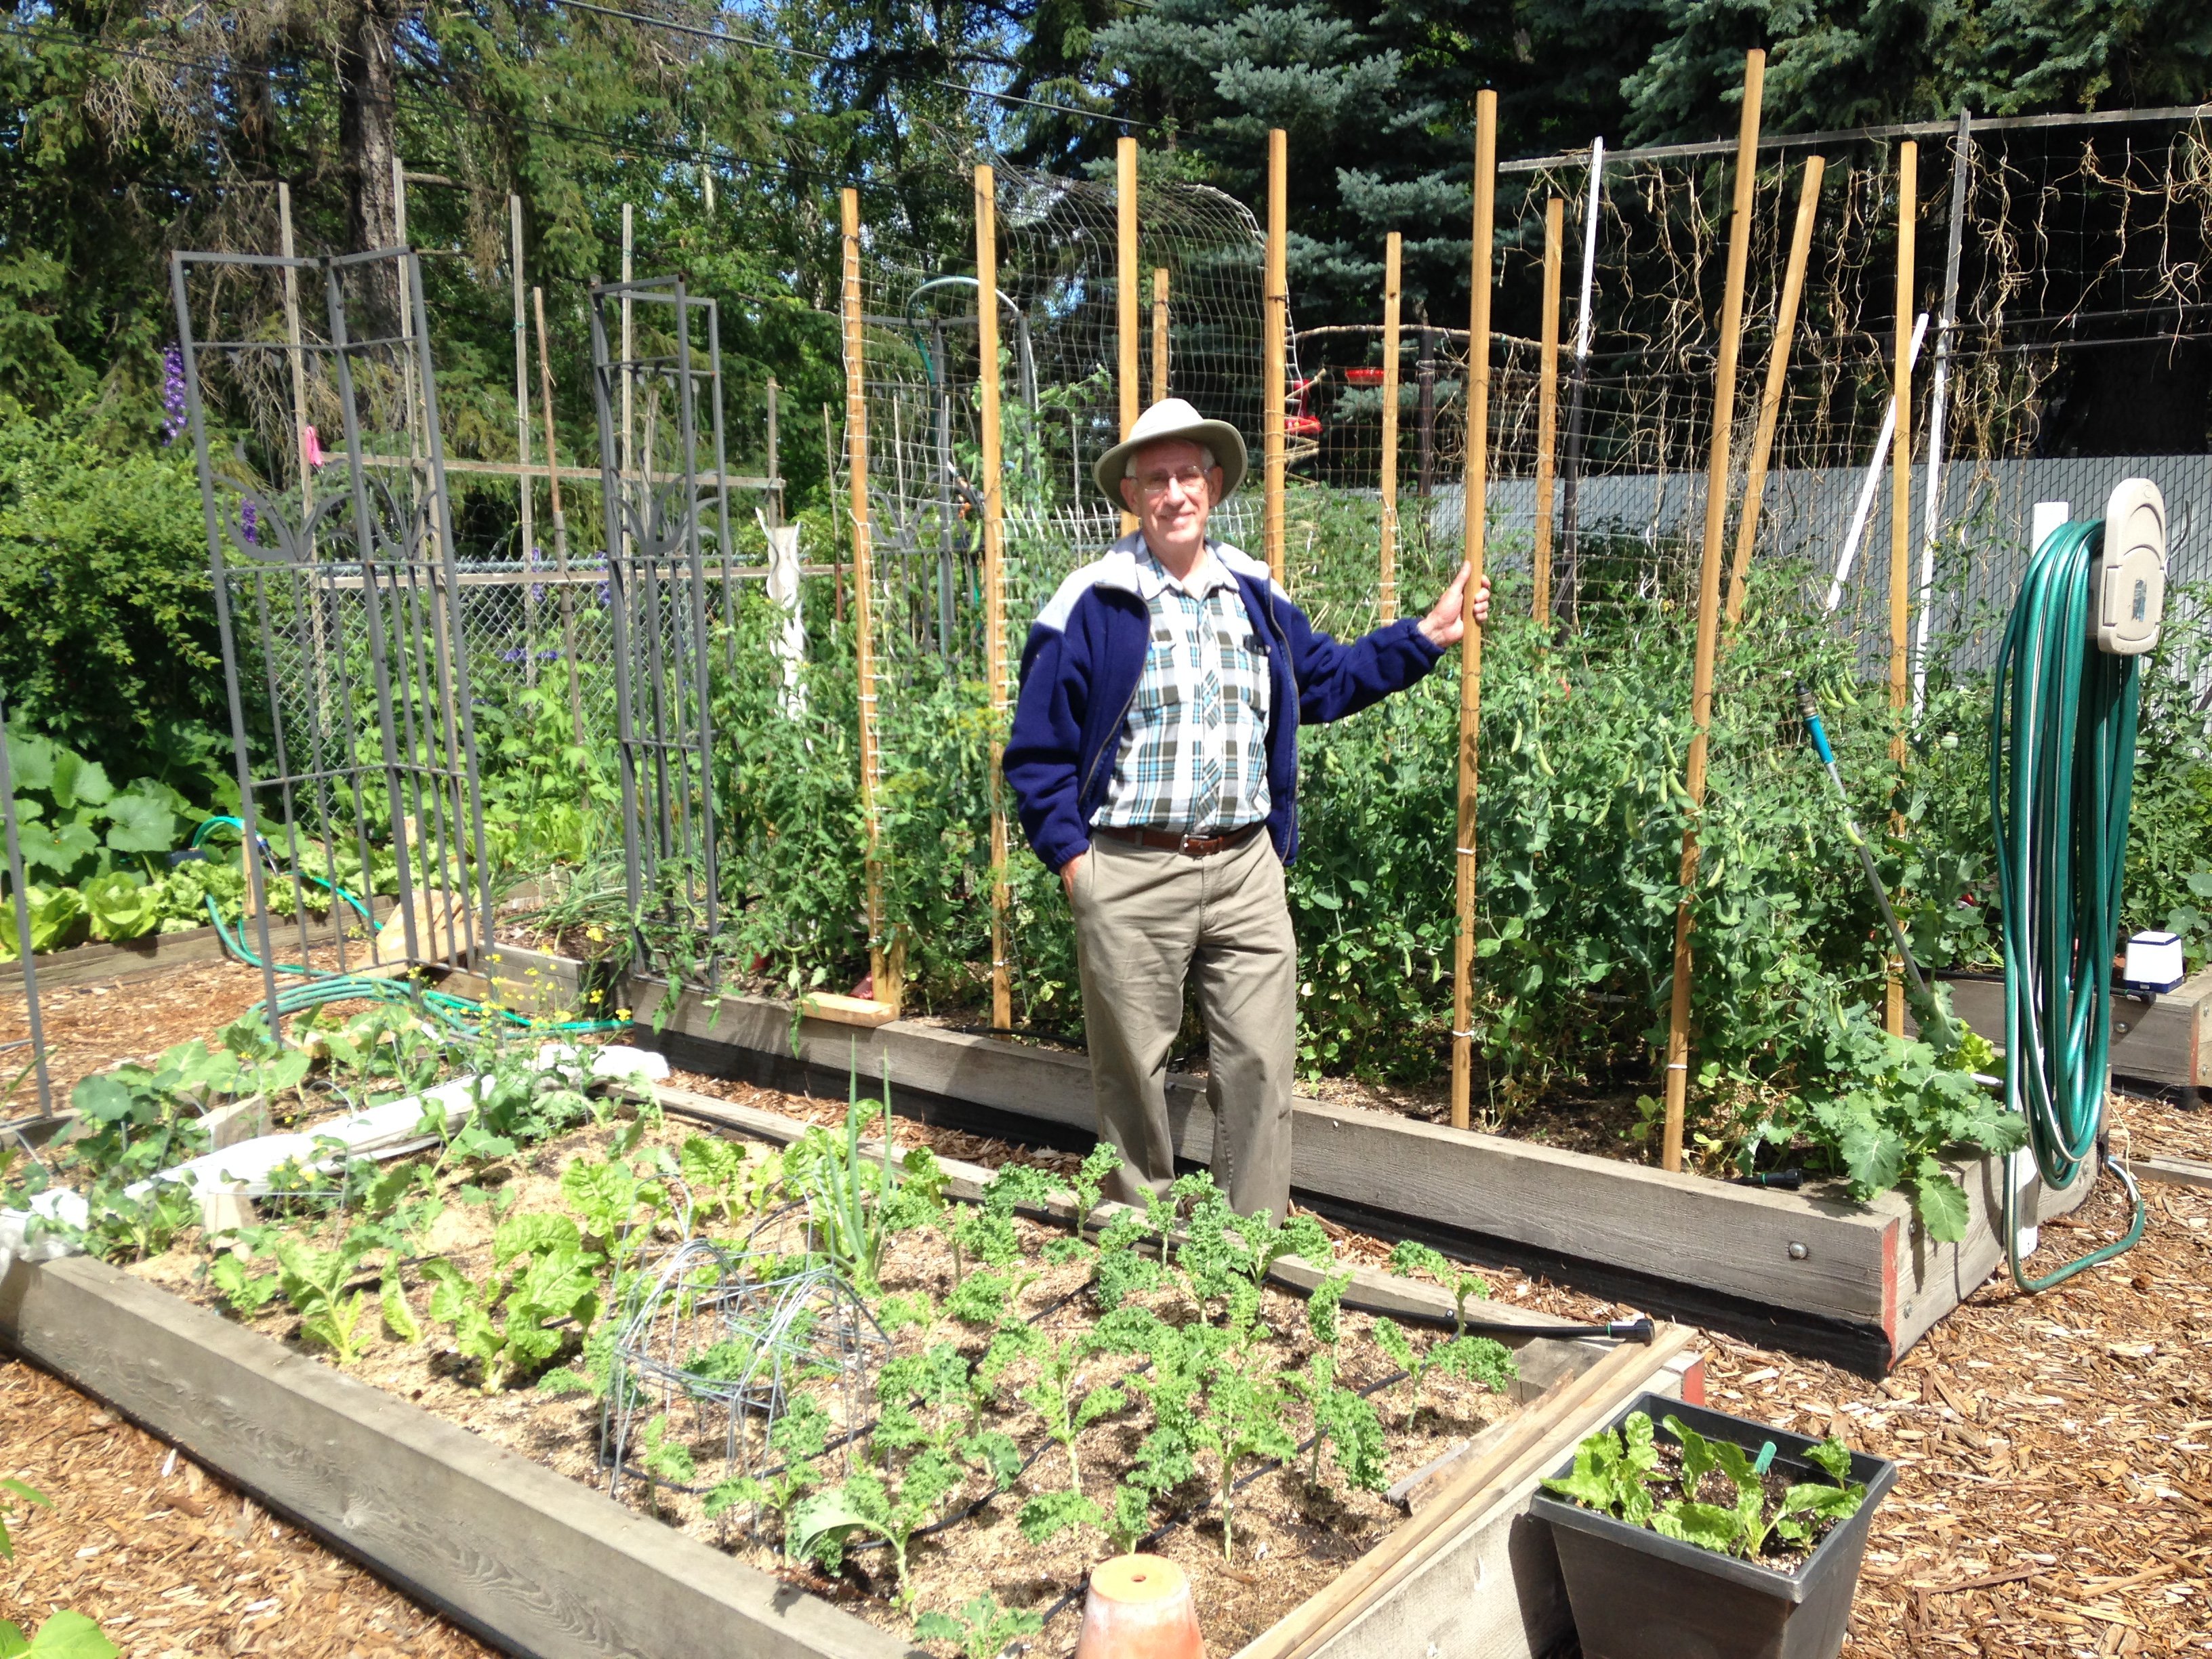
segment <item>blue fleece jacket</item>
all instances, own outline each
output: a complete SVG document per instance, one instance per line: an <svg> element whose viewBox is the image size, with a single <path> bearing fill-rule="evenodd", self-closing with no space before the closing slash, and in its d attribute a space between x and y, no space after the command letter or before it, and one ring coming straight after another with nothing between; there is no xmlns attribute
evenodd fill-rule
<svg viewBox="0 0 2212 1659"><path fill-rule="evenodd" d="M1030 846L1048 867L1057 870L1089 848L1092 817L1103 805L1150 642L1149 613L1139 585L1137 553L1141 532L1132 532L1064 581L1033 624L1023 654L1020 690L1003 764ZM1268 740L1269 833L1285 864L1296 857L1297 727L1342 719L1422 678L1443 655L1411 619L1401 619L1346 645L1316 630L1261 562L1225 544L1213 542L1210 549L1235 578L1268 659L1271 691Z"/></svg>

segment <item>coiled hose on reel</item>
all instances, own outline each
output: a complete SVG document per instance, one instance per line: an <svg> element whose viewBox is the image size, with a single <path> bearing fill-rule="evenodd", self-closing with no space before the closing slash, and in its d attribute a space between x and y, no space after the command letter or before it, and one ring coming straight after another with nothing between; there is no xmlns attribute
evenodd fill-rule
<svg viewBox="0 0 2212 1659"><path fill-rule="evenodd" d="M1996 658L1990 731L1990 774L2006 981L2005 1079L2008 1106L2025 1114L2030 1150L2044 1184L2053 1191L2070 1186L2085 1163L2100 1162L2123 1182L2135 1212L2127 1234L2042 1277L2029 1277L2021 1261L2019 1194L2009 1168L2003 1180L2003 1224L2011 1274L2022 1291L2040 1291L2130 1249L2142 1235L2146 1210L2131 1176L2106 1146L2104 1115L2110 1052L2112 962L2118 935L2138 718L2138 659L2098 648L2092 580L2104 545L2105 520L2066 522L2035 550Z"/></svg>

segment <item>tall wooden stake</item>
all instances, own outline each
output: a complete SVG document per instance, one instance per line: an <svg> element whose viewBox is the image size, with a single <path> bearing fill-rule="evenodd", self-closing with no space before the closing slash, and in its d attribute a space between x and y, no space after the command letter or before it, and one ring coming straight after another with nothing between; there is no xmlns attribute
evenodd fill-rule
<svg viewBox="0 0 2212 1659"><path fill-rule="evenodd" d="M1899 145L1898 183L1898 225L1893 382L1894 435L1892 452L1891 552L1889 579L1890 659L1888 677L1891 709L1898 725L1890 746L1893 763L1902 769L1907 752L1902 718L1909 702L1908 654L1909 601L1907 588L1911 559L1911 387L1912 357L1906 319L1914 314L1915 234L1917 217L1917 143L1907 140ZM1885 1025L1892 1035L1902 1036L1905 1024L1900 964L1893 955L1885 987Z"/></svg>
<svg viewBox="0 0 2212 1659"><path fill-rule="evenodd" d="M1763 501L1763 492L1790 360L1796 325L1825 168L1825 160L1817 155L1808 159L1778 307L1776 328L1746 480L1744 501L1738 525L1725 613L1726 624L1732 629L1740 619Z"/></svg>
<svg viewBox="0 0 2212 1659"><path fill-rule="evenodd" d="M1496 93L1486 88L1477 94L1471 265L1471 302L1468 369L1468 432L1464 491L1464 557L1469 567L1462 653L1455 854L1456 921L1450 1115L1455 1127L1467 1128L1471 1121L1473 969L1475 925L1477 793L1480 702L1481 630L1474 618L1473 604L1483 577L1486 537L1487 434L1491 379L1491 319L1494 269L1494 226Z"/></svg>
<svg viewBox="0 0 2212 1659"><path fill-rule="evenodd" d="M1285 474L1285 362L1288 310L1286 281L1286 133L1273 128L1267 135L1267 218L1263 284L1263 519L1266 560L1276 584L1287 587L1284 504Z"/></svg>
<svg viewBox="0 0 2212 1659"><path fill-rule="evenodd" d="M1725 287L1712 412L1692 710L1693 726L1684 781L1691 802L1682 842L1679 878L1684 892L1677 908L1664 1086L1663 1169L1677 1172L1681 1167L1688 1064L1692 962L1690 899L1697 877L1699 851L1697 826L1705 792L1708 738L1721 599L1721 578L1733 417L1754 191L1765 54L1753 49L1747 56Z"/></svg>
<svg viewBox="0 0 2212 1659"><path fill-rule="evenodd" d="M1116 142L1116 289L1117 373L1121 437L1126 439L1141 412L1141 391L1139 380L1139 313L1138 244L1139 151L1136 139L1123 136ZM1125 536L1136 528L1136 515L1125 510L1121 516L1121 531Z"/></svg>
<svg viewBox="0 0 2212 1659"><path fill-rule="evenodd" d="M569 707L572 718L572 740L580 744L585 738L574 605L574 588L569 578L567 529L560 489L549 340L542 289L532 289L539 357L540 395L546 452L546 465L558 586Z"/></svg>
<svg viewBox="0 0 2212 1659"><path fill-rule="evenodd" d="M880 827L878 815L877 685L872 646L872 562L867 481L867 425L864 375L864 343L858 192L849 186L841 191L842 242L842 309L849 507L852 526L856 666L859 689L859 738L860 780L866 839L866 896L874 1000L896 1008L902 988L897 983L897 951L884 950L880 860Z"/></svg>
<svg viewBox="0 0 2212 1659"><path fill-rule="evenodd" d="M1152 274L1152 398L1156 402L1170 395L1170 271L1164 268L1156 268Z"/></svg>
<svg viewBox="0 0 2212 1659"><path fill-rule="evenodd" d="M1382 356L1382 451L1380 465L1381 527L1379 585L1380 620L1386 624L1397 618L1396 564L1398 538L1398 467L1402 242L1401 233L1392 231L1386 238Z"/></svg>
<svg viewBox="0 0 2212 1659"><path fill-rule="evenodd" d="M1007 705L1003 584L1003 501L999 318L997 313L994 174L992 167L980 165L974 174L979 315L981 475L982 486L982 540L986 663L992 718L987 787L989 792L992 885L992 1024L995 1030L1006 1030L1012 1024L1008 935L1007 826L1000 781ZM1156 298L1164 291L1163 282L1156 283Z"/></svg>
<svg viewBox="0 0 2212 1659"><path fill-rule="evenodd" d="M535 557L534 491L529 472L530 423L528 384L528 319L526 308L522 204L519 195L510 193L511 276L515 379L519 514L519 532L523 561L527 564ZM526 612L526 684L535 685L537 675L538 600L536 585L526 583L523 592Z"/></svg>
<svg viewBox="0 0 2212 1659"><path fill-rule="evenodd" d="M1540 342L1539 415L1535 475L1536 495L1533 553L1534 580L1533 614L1539 625L1548 625L1551 619L1553 546L1554 518L1553 484L1558 422L1558 381L1565 202L1554 196L1547 202Z"/></svg>

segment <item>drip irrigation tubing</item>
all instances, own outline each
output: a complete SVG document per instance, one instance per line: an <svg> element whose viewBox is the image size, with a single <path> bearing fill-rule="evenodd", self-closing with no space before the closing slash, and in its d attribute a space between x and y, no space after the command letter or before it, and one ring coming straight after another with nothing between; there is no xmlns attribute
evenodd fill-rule
<svg viewBox="0 0 2212 1659"><path fill-rule="evenodd" d="M379 975L332 973L307 964L277 963L275 971L301 976L307 982L279 990L274 1011L258 1002L247 1013L283 1018L335 1002L363 1000L408 1005L434 1017L455 1036L477 1036L487 1020L541 1032L575 1034L626 1030L626 1023L617 1020L574 1020L542 1024L515 1011L492 1006L481 1001ZM279 865L265 839L257 837L258 854L273 874L289 874L325 889L374 927L376 922L372 909L360 897L333 882L297 867L288 872ZM244 940L243 916L236 931L225 922L213 894L204 898L210 920L227 951L256 969L265 965ZM210 834L226 830L244 836L244 824L237 817L217 815L204 819L194 831L187 853L200 854Z"/></svg>

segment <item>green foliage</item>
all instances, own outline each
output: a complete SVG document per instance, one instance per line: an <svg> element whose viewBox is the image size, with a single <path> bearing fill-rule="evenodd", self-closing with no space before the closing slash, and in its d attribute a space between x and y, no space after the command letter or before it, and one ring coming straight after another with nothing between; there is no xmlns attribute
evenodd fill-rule
<svg viewBox="0 0 2212 1659"><path fill-rule="evenodd" d="M358 1252L345 1246L330 1250L319 1250L295 1236L280 1236L275 1245L281 1290L301 1320L302 1336L331 1350L336 1363L343 1368L361 1354L367 1338L362 1324L373 1302L365 1290L346 1295L346 1286L361 1265Z"/></svg>
<svg viewBox="0 0 2212 1659"><path fill-rule="evenodd" d="M5 1492L20 1503L50 1509L52 1499L19 1479L9 1477L0 1480L0 1492ZM15 1549L6 1525L7 1503L0 1501L0 1561L13 1562Z"/></svg>
<svg viewBox="0 0 2212 1659"><path fill-rule="evenodd" d="M243 1317L252 1317L271 1302L279 1292L281 1282L277 1273L252 1273L246 1256L233 1251L216 1256L209 1267L208 1279L222 1293L232 1312Z"/></svg>
<svg viewBox="0 0 2212 1659"><path fill-rule="evenodd" d="M226 771L228 742L210 743L201 732L228 726L198 493L189 449L152 450L99 441L96 409L81 404L42 419L0 394L0 611L12 619L0 641L0 684L6 685L10 732L40 732L106 761L117 775L137 775L208 800ZM143 818L94 816L82 827L123 836L133 851L167 851L145 845L161 829L150 811ZM100 787L82 804L96 808L108 801L107 773L90 764L82 779ZM17 762L16 789L26 795L37 787ZM49 833L68 838L67 825L48 824Z"/></svg>
<svg viewBox="0 0 2212 1659"><path fill-rule="evenodd" d="M52 1613L38 1629L34 1637L26 1638L20 1626L9 1620L0 1620L0 1659L118 1659L119 1650L87 1615L64 1609Z"/></svg>
<svg viewBox="0 0 2212 1659"><path fill-rule="evenodd" d="M947 1641L957 1647L964 1659L994 1659L1013 1641L1038 1633L1043 1626L1041 1615L1029 1610L1003 1607L992 1595L977 1595L951 1613L927 1609L915 1619L912 1632L917 1641Z"/></svg>
<svg viewBox="0 0 2212 1659"><path fill-rule="evenodd" d="M585 1248L576 1222L566 1216L539 1212L511 1217L500 1223L494 1235L492 1273L481 1281L469 1279L453 1262L439 1257L423 1264L422 1272L434 1284L428 1310L433 1319L452 1328L457 1351L480 1364L483 1392L496 1393L511 1379L538 1370L558 1353L571 1333L587 1337L602 1308L597 1277L606 1258Z"/></svg>
<svg viewBox="0 0 2212 1659"><path fill-rule="evenodd" d="M1545 1481L1546 1490L1575 1503L1700 1547L1756 1561L1773 1537L1802 1548L1814 1544L1820 1522L1849 1519L1864 1503L1865 1487L1849 1480L1850 1453L1832 1437L1807 1449L1805 1455L1829 1480L1790 1484L1774 1501L1760 1461L1735 1443L1706 1438L1669 1413L1663 1425L1679 1445L1680 1495L1660 1500L1651 1488L1665 1471L1650 1416L1638 1411L1627 1416L1620 1431L1601 1430L1581 1442L1570 1474ZM1713 1504L1698 1498L1708 1477L1717 1470L1735 1490L1733 1504Z"/></svg>
<svg viewBox="0 0 2212 1659"><path fill-rule="evenodd" d="M1407 1239L1395 1245L1388 1262L1391 1271L1401 1276L1426 1275L1453 1292L1455 1307L1455 1335L1464 1334L1466 1304L1469 1297L1487 1298L1490 1293L1488 1283L1474 1272L1451 1262L1433 1249Z"/></svg>

